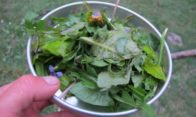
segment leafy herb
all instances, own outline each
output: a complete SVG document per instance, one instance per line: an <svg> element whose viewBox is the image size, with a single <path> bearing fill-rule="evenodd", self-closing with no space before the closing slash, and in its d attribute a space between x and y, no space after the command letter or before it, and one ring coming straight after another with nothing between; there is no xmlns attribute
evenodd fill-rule
<svg viewBox="0 0 196 117"><path fill-rule="evenodd" d="M46 25L47 23L43 20L35 22L26 21L26 27L31 34L32 34L36 41L33 45L34 49L33 52L33 64L38 75L45 75L49 74L53 75L60 76L61 85L60 89L63 90L73 82L78 82L70 89L70 94L75 96L82 101L88 104L113 108L113 111L121 111L133 108L140 108L146 111L150 110L146 104L149 99L155 95L159 83L166 80L166 76L160 63L162 57L165 32L162 37L159 58L157 55L157 41L153 35L141 27L136 27L129 22L119 19L110 22L108 17L104 11L93 11L90 7L87 12L76 13L64 18L59 18L55 17L51 18L51 25ZM51 65L53 66L51 70Z"/></svg>

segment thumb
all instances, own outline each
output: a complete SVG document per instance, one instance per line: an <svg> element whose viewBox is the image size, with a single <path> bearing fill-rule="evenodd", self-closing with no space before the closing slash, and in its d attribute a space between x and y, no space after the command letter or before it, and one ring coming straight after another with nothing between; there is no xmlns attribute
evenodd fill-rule
<svg viewBox="0 0 196 117"><path fill-rule="evenodd" d="M26 108L32 104L32 102L37 101L47 100L51 98L57 90L59 86L59 82L57 78L51 76L40 78L42 77L37 77L30 75L25 75L23 76L14 82L9 87L0 98L0 99L2 102L2 104L0 104L0 108L3 106L4 109L11 109L9 108L19 109L18 111L22 110Z"/></svg>

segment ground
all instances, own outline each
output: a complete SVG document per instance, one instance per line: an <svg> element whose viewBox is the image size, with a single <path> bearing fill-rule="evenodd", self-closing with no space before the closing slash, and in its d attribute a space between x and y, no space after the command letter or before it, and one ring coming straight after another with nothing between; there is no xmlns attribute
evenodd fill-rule
<svg viewBox="0 0 196 117"><path fill-rule="evenodd" d="M60 5L79 0L14 0L0 0L0 64L0 85L8 83L14 80L21 75L26 73L30 73L27 66L25 50L27 41L27 35L24 31L22 27L25 19L31 19L44 14L50 10ZM139 13L145 17L149 20L162 32L167 26L169 28L169 32L172 32L178 35L182 38L183 45L180 47L170 44L171 52L195 48L196 42L196 1L194 0L130 0L121 0L120 4L133 10ZM194 57L178 60L173 60L173 74L169 86L165 92L158 101L153 104L156 113L156 117L195 117L196 113L195 108L196 110L196 86L195 88L196 80L196 63L195 65L196 58ZM138 117L142 116L141 112L132 116ZM45 113L50 112L53 108L44 110ZM116 2L113 0L103 0L101 1Z"/></svg>

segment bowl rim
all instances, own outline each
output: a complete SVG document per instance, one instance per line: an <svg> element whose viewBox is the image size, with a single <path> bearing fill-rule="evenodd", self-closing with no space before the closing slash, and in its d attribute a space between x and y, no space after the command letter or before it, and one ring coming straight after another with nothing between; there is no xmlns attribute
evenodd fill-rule
<svg viewBox="0 0 196 117"><path fill-rule="evenodd" d="M66 107L67 107L76 111L77 111L88 114L92 115L101 116L120 116L130 114L135 112L139 110L136 108L130 110L119 112L99 112L87 110L74 106L66 102L59 98L58 97L57 95L54 95L53 98L54 103L56 103L61 106ZM168 85L171 78L172 70L172 60L170 50L166 42L165 41L164 46L166 51L168 62L168 64L167 79L162 87L158 93L151 99L147 102L147 104L151 104L159 98L163 93L166 89ZM139 14L125 7L119 5L118 8L122 9L123 10L131 13L139 18L149 25L155 32L159 37L161 37L161 33L156 29L154 25L153 25L145 18ZM31 37L29 37L27 44L27 52L26 50L27 58L27 62L29 66L31 72L34 76L38 76L37 75L32 64L31 55ZM74 2L67 4L65 4L56 8L52 10L41 18L41 20L44 20L51 15L56 12L67 7L73 6L76 5L80 5L84 3L83 1L78 1L80 2ZM92 4L99 4L106 5L114 7L115 5L116 4L106 2L96 1L86 1L87 3Z"/></svg>

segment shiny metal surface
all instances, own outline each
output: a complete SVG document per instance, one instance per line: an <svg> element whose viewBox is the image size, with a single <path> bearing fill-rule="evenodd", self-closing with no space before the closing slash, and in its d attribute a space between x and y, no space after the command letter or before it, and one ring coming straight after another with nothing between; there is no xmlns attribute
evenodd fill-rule
<svg viewBox="0 0 196 117"><path fill-rule="evenodd" d="M117 112L105 112L105 109L103 108L98 107L89 105L84 103L80 101L76 98L74 97L70 97L70 98L65 100L58 97L62 93L59 89L53 97L54 102L63 108L69 108L75 111L92 115L99 116L112 116L110 117L118 116L123 117L121 116L126 116L132 114L137 111L139 110L137 109L132 109L127 111ZM132 21L136 26L140 26L145 28L154 34L158 37L162 36L161 35L159 31L146 19L140 15L133 11L124 7L118 5L118 9L116 13L116 17L123 18L127 16L132 15L133 16ZM67 4L59 7L51 11L42 17L41 20L45 20L49 22L51 17L65 17L70 14L76 12L80 11L83 6L83 2L75 2L73 3ZM171 77L172 69L172 63L171 54L169 49L167 43L165 43L164 48L166 52L165 57L167 61L166 67L167 73L167 79L165 83L160 86L155 96L146 103L151 104L160 97L167 87ZM115 5L115 4L97 1L87 1L93 9L101 9L105 8L107 12L107 14L112 14L112 11ZM27 61L32 74L36 76L37 75L34 68L32 64L31 53L31 44L33 40L30 36L27 45Z"/></svg>

